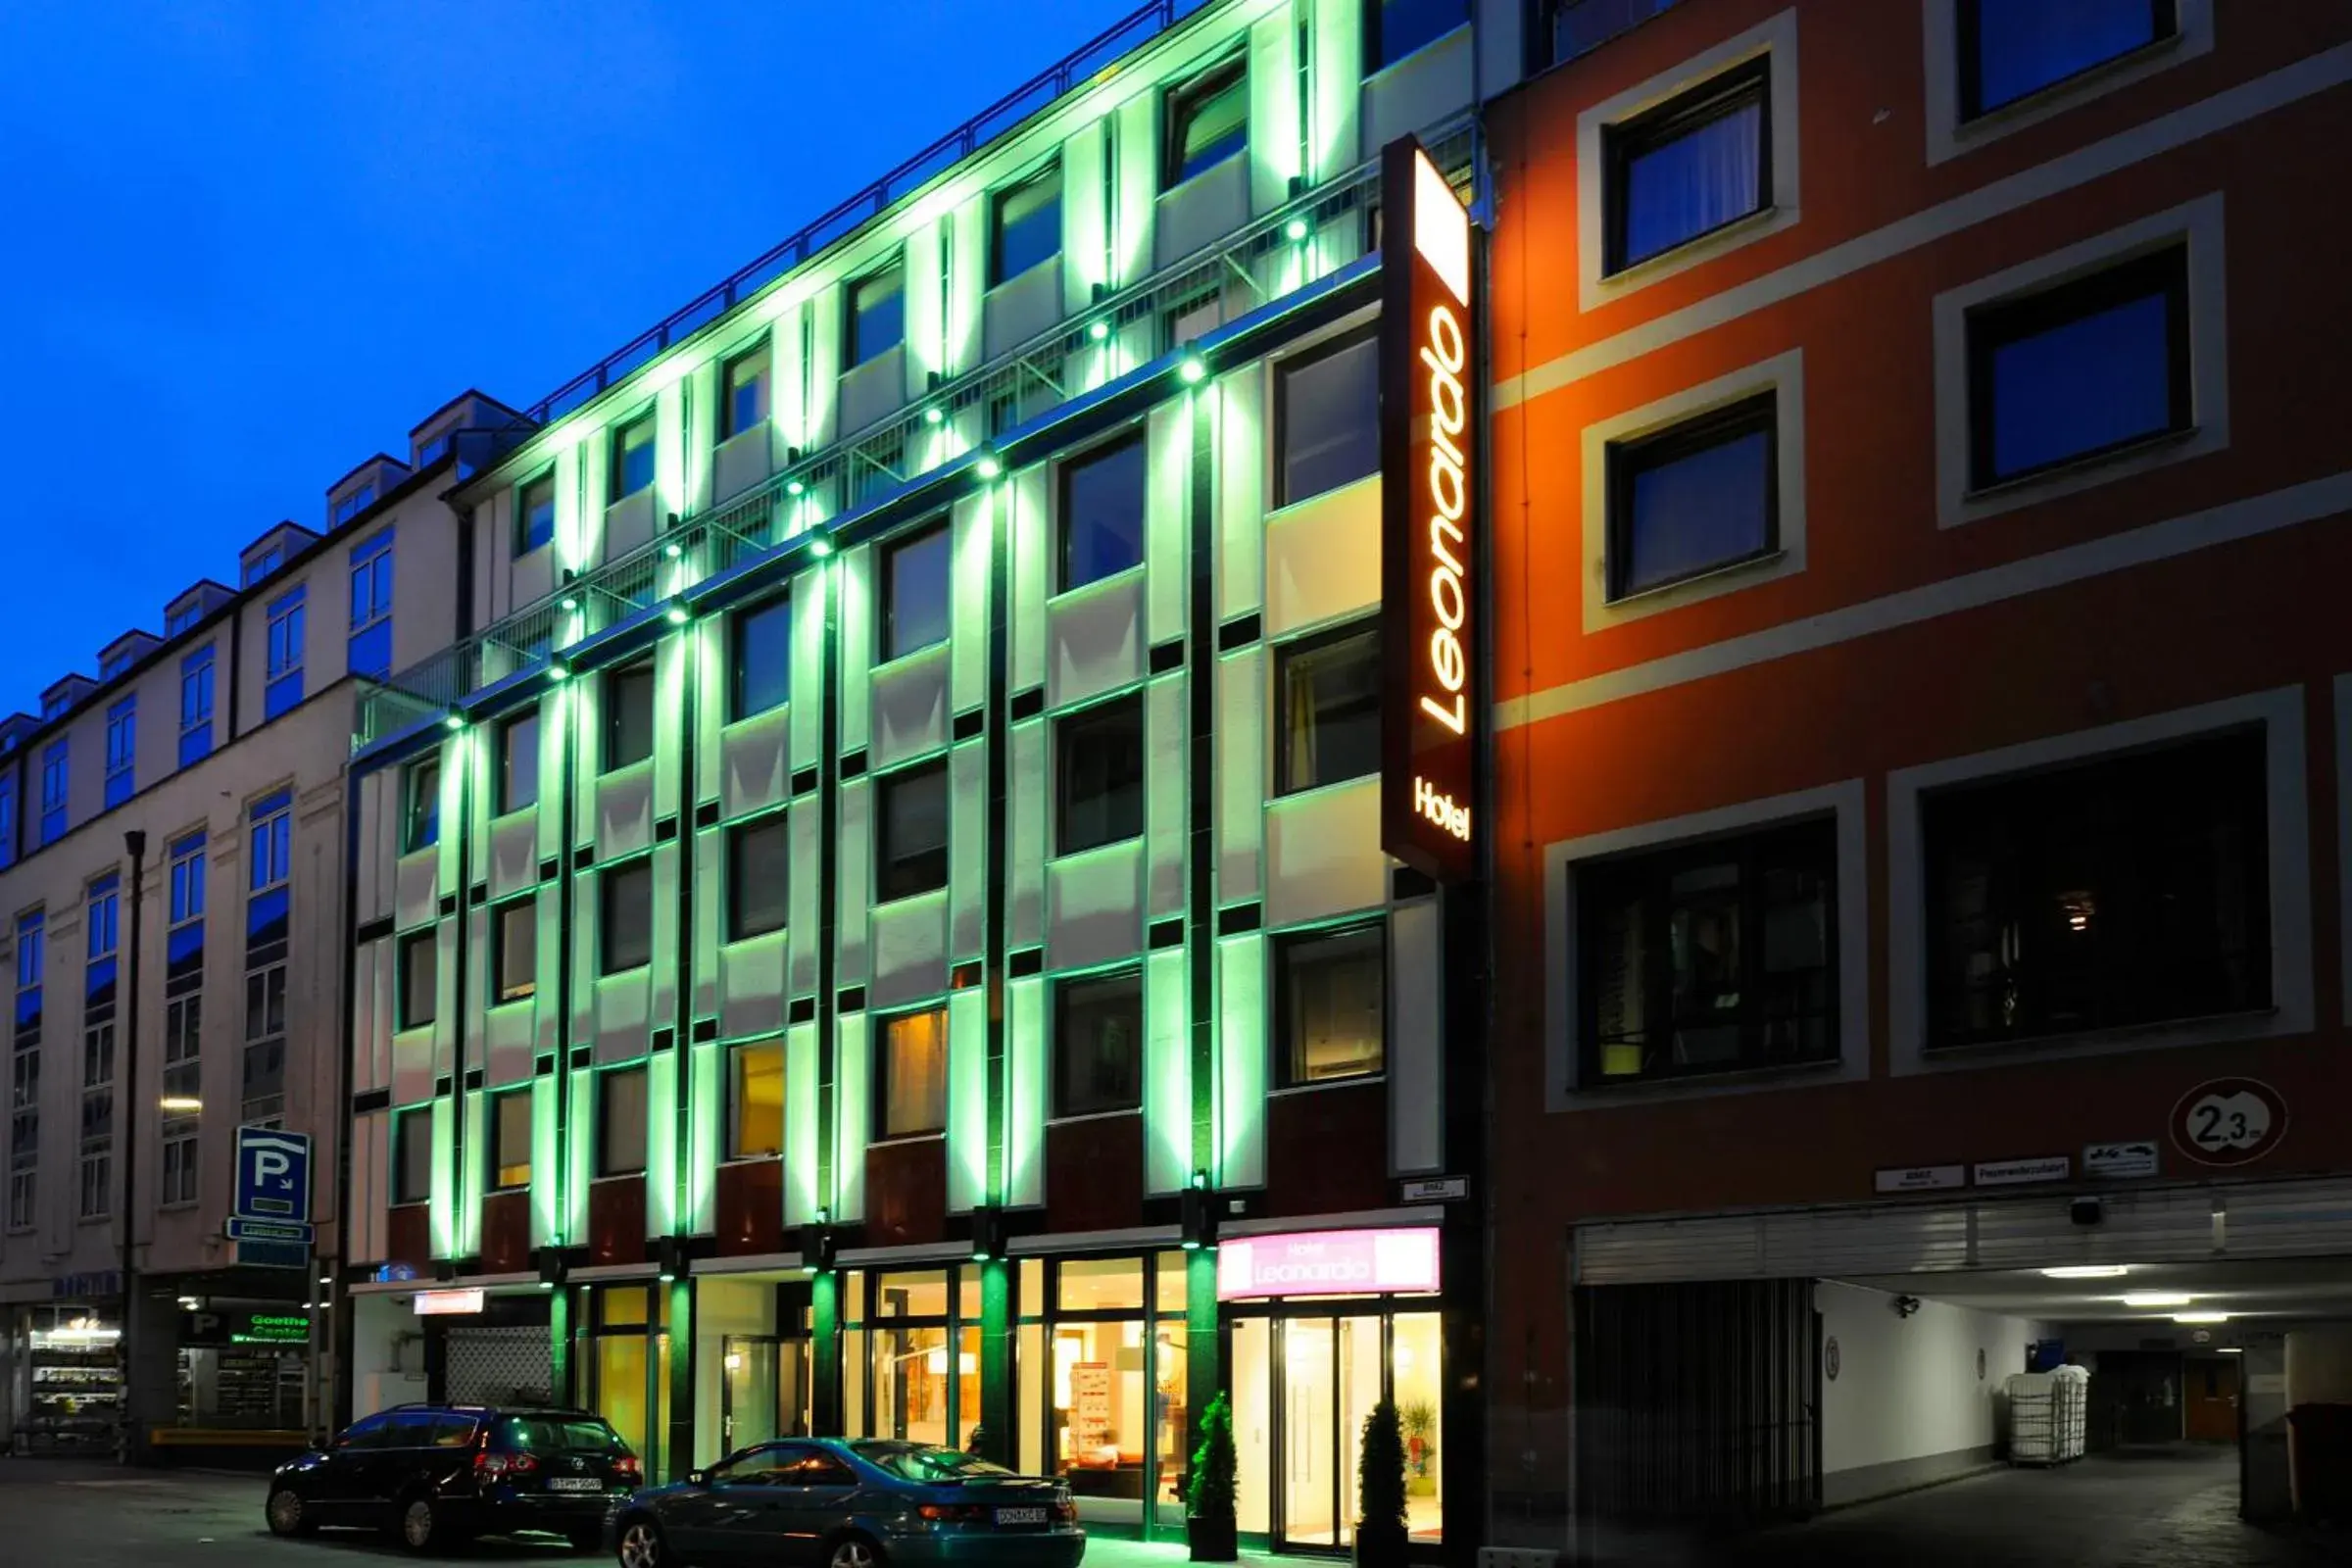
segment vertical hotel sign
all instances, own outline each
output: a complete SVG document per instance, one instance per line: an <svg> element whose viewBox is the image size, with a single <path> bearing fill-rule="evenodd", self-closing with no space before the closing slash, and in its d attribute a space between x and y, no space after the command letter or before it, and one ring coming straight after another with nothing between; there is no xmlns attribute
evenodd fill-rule
<svg viewBox="0 0 2352 1568"><path fill-rule="evenodd" d="M1384 851L1441 881L1462 881L1476 874L1476 741L1480 703L1476 529L1479 466L1474 410L1480 373L1473 304L1474 261L1470 218L1446 180L1413 137L1392 142L1383 155L1383 312L1380 342L1381 466L1383 477L1383 724L1382 838Z"/></svg>

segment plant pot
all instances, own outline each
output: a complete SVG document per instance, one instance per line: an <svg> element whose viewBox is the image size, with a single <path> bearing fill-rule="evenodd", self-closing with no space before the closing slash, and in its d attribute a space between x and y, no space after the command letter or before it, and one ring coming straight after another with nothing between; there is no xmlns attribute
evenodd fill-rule
<svg viewBox="0 0 2352 1568"><path fill-rule="evenodd" d="M1213 1518L1188 1514L1187 1531L1191 1561L1199 1562L1230 1562L1238 1560L1237 1523L1234 1517Z"/></svg>
<svg viewBox="0 0 2352 1568"><path fill-rule="evenodd" d="M1406 1568L1409 1552L1409 1538L1404 1530L1392 1526L1368 1526L1359 1521L1355 1530L1353 1544L1353 1561L1361 1568Z"/></svg>

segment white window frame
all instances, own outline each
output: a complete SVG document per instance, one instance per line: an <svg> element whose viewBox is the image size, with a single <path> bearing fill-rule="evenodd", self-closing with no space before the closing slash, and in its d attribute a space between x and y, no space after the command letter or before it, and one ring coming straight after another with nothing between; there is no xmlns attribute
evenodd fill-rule
<svg viewBox="0 0 2352 1568"><path fill-rule="evenodd" d="M1936 295L1932 301L1937 527L1955 527L2227 449L2230 441L2223 196L2216 192ZM2092 455L1980 490L1971 489L1970 399L1967 315L1980 307L2043 291L2184 241L2186 246L2192 423L2186 431L2159 434L2118 451Z"/></svg>
<svg viewBox="0 0 2352 1568"><path fill-rule="evenodd" d="M2174 36L2156 41L1963 122L1961 116L1957 0L1922 0L1925 83L1926 161L1931 168L2210 52L2215 44L2212 0L2175 0L2177 27Z"/></svg>
<svg viewBox="0 0 2352 1568"><path fill-rule="evenodd" d="M1545 1107L1553 1113L1608 1109L1641 1102L1789 1089L1863 1080L1869 1076L1871 1054L1868 837L1864 780L1850 780L1553 843L1543 849L1545 1083ZM1837 851L1838 1055L1828 1061L1738 1069L1698 1077L1587 1087L1581 1080L1577 1039L1582 1009L1576 870L1581 862L1721 837L1732 837L1826 813L1834 817Z"/></svg>
<svg viewBox="0 0 2352 1568"><path fill-rule="evenodd" d="M1579 311L1592 312L1654 283L1790 227L1800 220L1799 178L1797 14L1793 7L1579 114L1577 127ZM1759 212L1612 274L1605 273L1609 175L1605 133L1748 62L1769 54L1766 88L1771 188Z"/></svg>
<svg viewBox="0 0 2352 1568"><path fill-rule="evenodd" d="M1886 776L1888 940L1888 1072L1892 1076L1977 1070L2126 1053L2305 1034L2315 1026L2309 805L2305 767L2304 690L2291 686L1891 771ZM2272 982L2269 1011L2034 1037L2031 1040L1928 1048L1926 864L1920 802L1924 792L1968 782L1989 782L2061 764L2205 735L2253 721L2264 725Z"/></svg>
<svg viewBox="0 0 2352 1568"><path fill-rule="evenodd" d="M365 614L354 613L348 630L355 636L391 617L393 609L393 575L396 540L388 527L353 550L350 573L355 589L364 575L368 582L367 610ZM382 588L381 609L376 608L378 587Z"/></svg>
<svg viewBox="0 0 2352 1568"><path fill-rule="evenodd" d="M1582 431L1582 544L1588 567L1583 604L1583 630L1590 634L1686 605L1797 574L1806 567L1804 393L1802 349L1792 350L1588 426ZM1769 390L1774 394L1778 548L1769 555L1720 565L1701 574L1610 601L1608 446L1659 433L1714 411L1747 401Z"/></svg>

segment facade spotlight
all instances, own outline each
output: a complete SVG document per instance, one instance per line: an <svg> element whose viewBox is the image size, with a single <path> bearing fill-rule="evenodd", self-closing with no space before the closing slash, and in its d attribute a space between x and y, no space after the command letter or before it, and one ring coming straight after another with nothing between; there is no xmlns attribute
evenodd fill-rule
<svg viewBox="0 0 2352 1568"><path fill-rule="evenodd" d="M567 678L569 673L567 666L560 662L553 662L548 669L548 677L551 683L560 683Z"/></svg>
<svg viewBox="0 0 2352 1568"><path fill-rule="evenodd" d="M944 410L935 405L926 408L923 416L925 424L935 426L941 424L945 417Z"/></svg>
<svg viewBox="0 0 2352 1568"><path fill-rule="evenodd" d="M575 597L566 596L561 601L560 608L566 612L573 612L579 609L579 602Z"/></svg>
<svg viewBox="0 0 2352 1568"><path fill-rule="evenodd" d="M1198 355L1188 355L1179 363L1179 378L1187 385L1197 384L1203 380L1207 373L1207 366Z"/></svg>
<svg viewBox="0 0 2352 1568"><path fill-rule="evenodd" d="M828 535L818 534L810 539L808 547L810 555L814 559L821 560L829 558L834 552L834 547Z"/></svg>
<svg viewBox="0 0 2352 1568"><path fill-rule="evenodd" d="M1302 241L1308 234L1308 224L1303 217L1293 217L1285 223L1284 232L1287 239L1294 242Z"/></svg>
<svg viewBox="0 0 2352 1568"><path fill-rule="evenodd" d="M802 479L796 477L789 480L785 487L788 495L797 498L805 493L806 485Z"/></svg>
<svg viewBox="0 0 2352 1568"><path fill-rule="evenodd" d="M465 727L465 721L461 714L451 712L445 715L444 722L445 728L453 733L462 732Z"/></svg>
<svg viewBox="0 0 2352 1568"><path fill-rule="evenodd" d="M680 559L683 553L681 545L673 541L664 546L664 558L674 561Z"/></svg>
<svg viewBox="0 0 2352 1568"><path fill-rule="evenodd" d="M1110 325L1107 319L1099 318L1090 323L1087 336L1093 341L1099 343L1107 339L1110 331Z"/></svg>
<svg viewBox="0 0 2352 1568"><path fill-rule="evenodd" d="M993 480L1001 476L1003 469L1002 461L993 452L983 452L977 460L975 469L979 477L984 480Z"/></svg>
<svg viewBox="0 0 2352 1568"><path fill-rule="evenodd" d="M685 626L690 618L687 611L682 605L672 604L665 612L665 619L671 626Z"/></svg>

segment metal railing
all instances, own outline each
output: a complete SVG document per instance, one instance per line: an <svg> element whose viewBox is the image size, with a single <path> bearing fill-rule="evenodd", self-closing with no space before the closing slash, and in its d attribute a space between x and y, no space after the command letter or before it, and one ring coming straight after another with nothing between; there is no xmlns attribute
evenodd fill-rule
<svg viewBox="0 0 2352 1568"><path fill-rule="evenodd" d="M541 426L588 401L684 336L732 310L743 299L883 212L914 188L975 153L982 145L1008 131L1130 51L1154 38L1208 4L1210 0L1152 0L1101 33L706 291L524 411L528 418Z"/></svg>
<svg viewBox="0 0 2352 1568"><path fill-rule="evenodd" d="M937 468L1009 432L1090 387L1176 349L1179 329L1220 324L1330 275L1367 253L1381 170L1375 158L976 367L890 415L800 458L764 480L721 500L627 554L579 573L547 599L377 683L357 706L354 751L361 751L519 671L546 665L564 649L822 524L854 518ZM1471 169L1474 130L1466 116L1424 136L1433 160L1460 184Z"/></svg>

